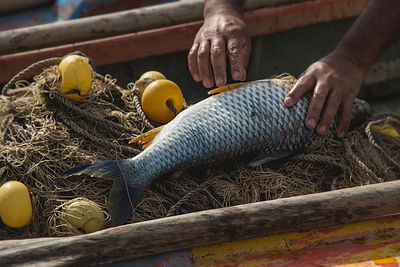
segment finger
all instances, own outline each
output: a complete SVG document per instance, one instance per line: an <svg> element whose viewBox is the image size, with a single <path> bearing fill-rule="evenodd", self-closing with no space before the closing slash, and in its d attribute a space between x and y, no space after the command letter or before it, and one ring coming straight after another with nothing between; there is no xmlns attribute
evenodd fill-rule
<svg viewBox="0 0 400 267"><path fill-rule="evenodd" d="M247 69L249 60L251 53L251 46L250 39L248 39L245 43L243 50L242 56L243 64L244 69Z"/></svg>
<svg viewBox="0 0 400 267"><path fill-rule="evenodd" d="M216 86L220 87L224 85L226 82L226 62L225 43L224 39L220 38L218 39L213 39L211 43L211 61L213 69Z"/></svg>
<svg viewBox="0 0 400 267"><path fill-rule="evenodd" d="M294 106L298 101L305 93L314 89L316 82L315 78L312 76L304 76L300 78L299 78L293 87L290 91L286 96L284 100L284 102L285 106L290 107Z"/></svg>
<svg viewBox="0 0 400 267"><path fill-rule="evenodd" d="M336 132L337 137L342 138L344 138L346 134L349 127L351 121L352 111L353 102L353 98L344 98L342 108L339 117Z"/></svg>
<svg viewBox="0 0 400 267"><path fill-rule="evenodd" d="M188 55L188 64L190 72L195 81L199 82L200 80L201 82L200 74L198 66L197 57L199 47L199 43L195 42L191 48Z"/></svg>
<svg viewBox="0 0 400 267"><path fill-rule="evenodd" d="M203 85L207 88L209 88L213 86L214 82L213 83L213 78L211 70L210 53L210 42L208 41L203 41L200 45L198 50L197 57L200 76L203 82Z"/></svg>
<svg viewBox="0 0 400 267"><path fill-rule="evenodd" d="M325 135L327 132L334 118L338 111L340 104L341 100L341 96L336 93L334 92L336 91L332 91L332 92L328 97L325 108L324 109L323 114L318 125L317 130L316 130L319 135Z"/></svg>
<svg viewBox="0 0 400 267"><path fill-rule="evenodd" d="M243 74L244 70L244 64L242 54L242 43L237 39L229 39L227 45L227 52L231 68L231 75L234 81L235 80L241 80L244 75L245 78L245 74Z"/></svg>
<svg viewBox="0 0 400 267"><path fill-rule="evenodd" d="M245 43L242 54L243 69L241 79L239 80L243 81L246 80L246 69L247 69L250 56L251 50L250 40L247 40Z"/></svg>
<svg viewBox="0 0 400 267"><path fill-rule="evenodd" d="M313 94L311 98L306 117L306 122L305 120L306 127L310 129L314 129L316 126L319 119L328 94L329 92L329 88L326 84L322 83L317 84L314 89Z"/></svg>

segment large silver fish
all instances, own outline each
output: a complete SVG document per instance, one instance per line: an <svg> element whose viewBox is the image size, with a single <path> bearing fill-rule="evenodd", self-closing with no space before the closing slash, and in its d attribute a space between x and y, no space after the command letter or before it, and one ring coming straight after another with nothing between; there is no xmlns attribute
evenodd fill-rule
<svg viewBox="0 0 400 267"><path fill-rule="evenodd" d="M309 101L307 97L301 98L293 108L286 108L283 103L284 98L291 87L292 83L281 79L268 79L251 82L219 94L211 96L184 110L160 130L152 141L151 138L157 130L153 131L138 138L143 143L148 142L148 147L135 157L116 161L112 160L103 161L78 167L67 172L65 176L85 174L97 177L112 178L114 182L110 197L111 216L113 225L119 225L124 223L131 213L132 209L137 203L146 187L156 179L166 173L177 172L191 166L207 163L219 162L249 153L254 153L259 156L248 165L254 166L289 155L294 152L306 148L315 132L305 127L304 121ZM365 105L355 105L356 109L352 114L365 114Z"/></svg>

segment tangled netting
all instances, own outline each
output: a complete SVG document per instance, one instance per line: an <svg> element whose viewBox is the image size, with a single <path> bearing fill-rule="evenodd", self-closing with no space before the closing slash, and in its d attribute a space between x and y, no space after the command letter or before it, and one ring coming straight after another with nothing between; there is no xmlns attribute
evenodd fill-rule
<svg viewBox="0 0 400 267"><path fill-rule="evenodd" d="M33 217L30 223L22 228L16 229L0 224L0 239L71 235L60 219L63 207L72 199L82 197L95 201L105 212L108 224L108 198L112 183L111 181L86 176L63 178L62 173L72 167L105 159L118 159L132 157L141 152L141 148L127 143L130 139L158 125L146 118L140 106L139 93L135 84L128 85L128 89L123 89L109 76L102 76L94 72L90 96L80 101L71 101L59 93L59 79L57 65L61 58L36 63L25 71L40 71L33 82L21 81L22 73L6 85L0 98L0 184L10 180L18 180L24 183L30 191L33 208ZM349 133L346 139L340 140L330 133L324 137L318 137L308 149L287 159L254 168L249 168L239 163L189 170L179 178L162 177L146 190L128 222L136 222L196 211L326 191L399 179L400 167L400 137L373 130L378 124L400 131L400 115L387 113L374 116L362 125Z"/></svg>

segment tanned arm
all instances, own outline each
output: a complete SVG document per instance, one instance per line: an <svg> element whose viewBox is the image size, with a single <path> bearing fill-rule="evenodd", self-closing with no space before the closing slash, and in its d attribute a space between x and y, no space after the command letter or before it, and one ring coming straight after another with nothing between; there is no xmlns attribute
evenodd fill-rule
<svg viewBox="0 0 400 267"><path fill-rule="evenodd" d="M338 121L336 133L338 137L344 138L350 123L353 102L366 75L372 66L387 48L391 46L400 37L400 0L371 0L368 5L343 38L334 51L325 57L309 66L286 97L284 103L288 107L295 105L301 96L312 89L313 93L305 121L306 126L310 129L316 129L318 134L325 135L336 114L338 115Z"/></svg>

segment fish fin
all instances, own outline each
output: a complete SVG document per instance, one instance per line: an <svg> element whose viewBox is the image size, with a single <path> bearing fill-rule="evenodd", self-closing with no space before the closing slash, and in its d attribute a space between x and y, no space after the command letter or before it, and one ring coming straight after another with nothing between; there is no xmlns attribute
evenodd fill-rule
<svg viewBox="0 0 400 267"><path fill-rule="evenodd" d="M145 190L145 186L137 184L133 185L129 185L122 176L114 180L110 194L109 202L111 213L111 222L112 226L116 226L124 224L131 214L133 210L139 201L141 196Z"/></svg>
<svg viewBox="0 0 400 267"><path fill-rule="evenodd" d="M111 212L111 222L112 226L123 225L129 217L133 209L139 201L141 196L145 189L145 185L137 184L132 185L128 183L120 165L123 164L123 161L109 160L83 165L69 170L63 174L63 177L68 177L74 175L80 175L84 174L96 177L113 180L109 203Z"/></svg>
<svg viewBox="0 0 400 267"><path fill-rule="evenodd" d="M148 147L152 142L155 137L162 129L165 125L163 125L156 128L150 130L136 137L129 141L129 144L136 142L139 144L141 144L143 147L144 148Z"/></svg>
<svg viewBox="0 0 400 267"><path fill-rule="evenodd" d="M265 153L261 154L247 164L250 167L255 167L271 161L277 160L288 156L294 152L282 151L278 151L280 152L269 153Z"/></svg>
<svg viewBox="0 0 400 267"><path fill-rule="evenodd" d="M211 95L224 92L227 91L232 90L236 88L240 87L246 84L248 84L244 82L240 82L242 83L236 83L227 85L208 91L208 94Z"/></svg>

